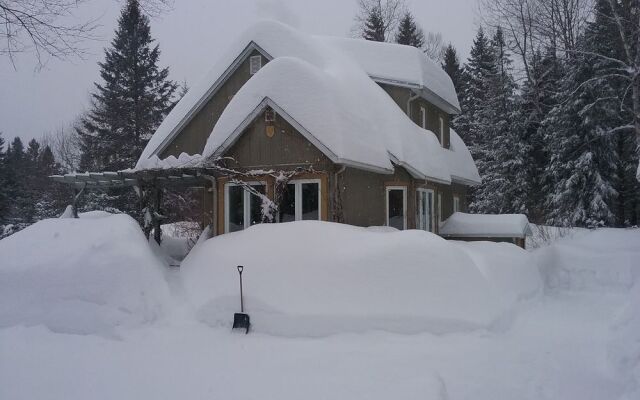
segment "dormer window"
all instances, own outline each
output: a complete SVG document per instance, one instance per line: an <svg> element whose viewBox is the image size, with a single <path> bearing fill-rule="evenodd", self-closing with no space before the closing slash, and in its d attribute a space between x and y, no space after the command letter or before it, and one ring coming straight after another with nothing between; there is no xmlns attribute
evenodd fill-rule
<svg viewBox="0 0 640 400"><path fill-rule="evenodd" d="M442 116L439 116L439 135L441 144L444 148L444 120Z"/></svg>
<svg viewBox="0 0 640 400"><path fill-rule="evenodd" d="M420 109L421 123L421 127L424 129L426 129L427 123L427 115L425 107L421 107Z"/></svg>
<svg viewBox="0 0 640 400"><path fill-rule="evenodd" d="M255 56L251 56L250 59L250 74L252 75L258 72L262 66L262 57L259 55Z"/></svg>

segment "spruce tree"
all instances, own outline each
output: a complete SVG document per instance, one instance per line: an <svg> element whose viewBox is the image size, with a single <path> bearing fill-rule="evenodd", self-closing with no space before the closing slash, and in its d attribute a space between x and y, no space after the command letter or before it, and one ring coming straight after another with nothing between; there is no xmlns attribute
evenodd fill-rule
<svg viewBox="0 0 640 400"><path fill-rule="evenodd" d="M422 49L424 45L424 34L421 28L417 26L413 16L410 12L405 12L404 16L401 18L395 38L396 43L411 46Z"/></svg>
<svg viewBox="0 0 640 400"><path fill-rule="evenodd" d="M383 42L386 41L386 27L381 7L377 5L373 7L366 17L362 33L362 37L367 40Z"/></svg>
<svg viewBox="0 0 640 400"><path fill-rule="evenodd" d="M2 136L2 132L0 132L0 237L1 237L3 230L1 226L5 223L8 215L9 204L10 198L8 191L7 174L7 168L5 146L5 141Z"/></svg>
<svg viewBox="0 0 640 400"><path fill-rule="evenodd" d="M157 127L173 105L173 98L177 85L168 78L169 70L158 66L160 51L151 36L148 16L143 15L138 0L128 0L121 13L115 35L110 48L105 51L105 60L99 64L102 82L95 84L95 91L92 96L92 108L82 120L82 127L78 132L82 139L82 154L81 168L87 170L119 170L133 167L147 142Z"/></svg>
<svg viewBox="0 0 640 400"><path fill-rule="evenodd" d="M441 65L443 69L448 74L451 79L453 83L457 93L462 93L462 70L458 56L455 47L450 43L445 49L443 55L443 61Z"/></svg>

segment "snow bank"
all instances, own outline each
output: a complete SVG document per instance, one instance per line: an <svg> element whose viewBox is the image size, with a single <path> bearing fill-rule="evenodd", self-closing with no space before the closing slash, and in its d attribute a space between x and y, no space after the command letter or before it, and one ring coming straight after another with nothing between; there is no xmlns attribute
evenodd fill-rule
<svg viewBox="0 0 640 400"><path fill-rule="evenodd" d="M528 253L523 251L514 252L505 244L499 248L509 253L507 257L490 256L497 247L480 244L468 247L422 231L374 231L347 225L313 221L256 225L244 231L223 235L209 240L194 248L183 262L181 270L185 289L201 320L213 326L229 326L233 313L239 311L239 297L237 265L244 265L245 305L256 331L282 335L319 336L341 332L360 332L368 330L382 330L409 333L424 331L439 333L487 327L505 315L513 306L514 299L530 294L540 283L535 268L527 261ZM487 263L497 262L500 266L476 265L469 253ZM503 295L497 288L508 288L508 295ZM515 272L507 271L511 262Z"/></svg>
<svg viewBox="0 0 640 400"><path fill-rule="evenodd" d="M517 246L507 243L483 242L467 242L457 241L456 244L472 259L483 275L492 286L496 293L500 293L508 304L514 304L518 301L534 296L542 290L542 281L535 261L527 251Z"/></svg>
<svg viewBox="0 0 640 400"><path fill-rule="evenodd" d="M122 325L133 325L152 321L159 316L168 297L168 290L160 269L161 265L149 248L143 234L134 220L125 214L113 215L99 212L82 215L79 219L68 218L43 220L10 237L0 241L0 253L2 257L0 268L0 327L19 325L44 325L53 331L80 334L98 334L111 335L116 327Z"/></svg>
<svg viewBox="0 0 640 400"><path fill-rule="evenodd" d="M445 221L440 229L440 234L447 236L464 237L522 237L530 232L528 219L524 214L500 214L496 215L486 214L469 214L460 212L456 212Z"/></svg>
<svg viewBox="0 0 640 400"><path fill-rule="evenodd" d="M617 317L611 328L611 336L608 346L608 357L616 373L625 378L628 383L627 395L622 399L627 400L640 398L640 283L637 283L631 291L631 295L628 303Z"/></svg>
<svg viewBox="0 0 640 400"><path fill-rule="evenodd" d="M628 290L637 282L640 275L640 229L618 229L603 228L592 231L588 230L575 231L572 235L558 239L555 243L537 250L533 253L537 260L548 288L553 289L586 290L599 290L603 289L616 290Z"/></svg>

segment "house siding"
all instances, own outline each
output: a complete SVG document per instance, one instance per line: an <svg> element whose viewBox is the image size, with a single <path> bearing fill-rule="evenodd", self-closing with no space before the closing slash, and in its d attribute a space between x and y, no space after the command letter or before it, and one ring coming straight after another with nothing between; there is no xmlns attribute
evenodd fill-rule
<svg viewBox="0 0 640 400"><path fill-rule="evenodd" d="M160 158L165 158L171 155L177 157L183 152L190 154L201 154L208 138L220 116L229 103L232 98L245 83L250 79L249 60L251 56L262 55L257 51L253 51L238 67L217 91L182 129L169 146L160 153ZM263 67L268 61L266 58L262 56Z"/></svg>

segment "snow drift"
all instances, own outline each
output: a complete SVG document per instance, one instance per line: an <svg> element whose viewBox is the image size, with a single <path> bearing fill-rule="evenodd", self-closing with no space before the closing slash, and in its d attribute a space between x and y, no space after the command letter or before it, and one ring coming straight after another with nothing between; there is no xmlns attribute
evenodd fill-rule
<svg viewBox="0 0 640 400"><path fill-rule="evenodd" d="M501 257L492 244L480 243L471 246L447 241L431 233L420 231L375 231L347 225L313 221L256 225L244 231L219 236L196 246L182 264L181 273L186 291L201 320L212 326L229 326L232 315L239 310L239 297L237 265L244 265L245 305L256 331L280 335L321 336L341 332L360 332L370 330L382 330L406 333L426 331L440 333L488 327L505 316L516 300L534 294L540 287L540 280L535 265L531 264L528 253L511 245L500 245L509 255Z"/></svg>
<svg viewBox="0 0 640 400"><path fill-rule="evenodd" d="M551 289L578 290L630 289L637 282L640 275L640 229L618 229L602 228L593 231L585 230L578 230L568 237L560 238L551 245L540 249L534 253L543 274L547 287Z"/></svg>
<svg viewBox="0 0 640 400"><path fill-rule="evenodd" d="M0 252L2 259L0 266L0 327L19 325L44 325L53 331L66 333L111 335L117 326L125 325L129 326L151 321L159 316L169 296L168 288L162 274L160 262L151 251L136 222L128 216L97 212L83 215L79 219L67 218L43 220L10 237L0 241Z"/></svg>

